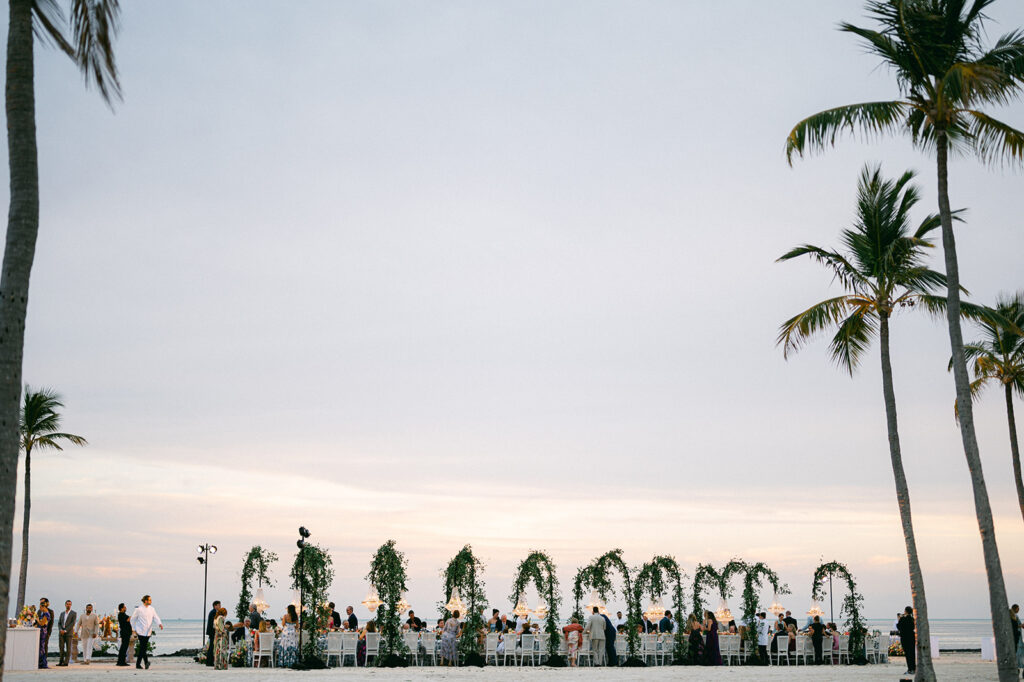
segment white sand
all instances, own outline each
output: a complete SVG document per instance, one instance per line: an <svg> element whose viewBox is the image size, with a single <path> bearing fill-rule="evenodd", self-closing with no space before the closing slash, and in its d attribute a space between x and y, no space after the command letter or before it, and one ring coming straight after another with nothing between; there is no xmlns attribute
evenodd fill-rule
<svg viewBox="0 0 1024 682"><path fill-rule="evenodd" d="M511 667L459 668L416 667L403 669L334 668L329 670L298 672L286 670L232 668L226 671L215 671L186 659L154 658L150 671L138 671L134 668L115 668L112 662L94 662L90 665L28 672L10 672L3 676L8 681L49 679L82 682L113 679L117 677L162 680L188 680L200 677L234 677L240 680L275 680L286 676L297 680L415 680L430 679L475 680L588 680L702 680L709 679L748 680L798 679L807 680L900 680L905 669L902 659L895 658L887 665L819 667L732 667L710 668L703 667L613 668L554 669L541 667L536 669ZM936 675L945 682L963 680L997 680L996 668L993 662L983 662L978 654L946 654L936 661Z"/></svg>

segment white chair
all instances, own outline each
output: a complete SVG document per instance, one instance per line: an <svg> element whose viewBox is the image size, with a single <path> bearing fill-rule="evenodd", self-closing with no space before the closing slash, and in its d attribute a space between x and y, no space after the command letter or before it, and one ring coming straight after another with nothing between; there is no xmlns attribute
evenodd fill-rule
<svg viewBox="0 0 1024 682"><path fill-rule="evenodd" d="M833 648L834 644L834 635L826 634L822 640L822 658L823 664L834 664L833 656L834 650Z"/></svg>
<svg viewBox="0 0 1024 682"><path fill-rule="evenodd" d="M371 657L376 658L379 654L379 644L381 635L378 633L366 633L366 648L364 665L368 666Z"/></svg>
<svg viewBox="0 0 1024 682"><path fill-rule="evenodd" d="M272 631L264 632L258 634L259 640L259 647L254 649L253 660L253 667L258 667L259 662L265 659L269 659L270 667L274 667L274 652L275 636Z"/></svg>
<svg viewBox="0 0 1024 682"><path fill-rule="evenodd" d="M792 655L795 664L799 665L802 660L804 664L807 664L806 653L807 647L810 639L805 635L797 634L795 641L795 649Z"/></svg>
<svg viewBox="0 0 1024 682"><path fill-rule="evenodd" d="M775 653L776 665L780 665L785 662L790 665L788 648L789 640L789 635L779 635L776 639L776 643L777 649Z"/></svg>
<svg viewBox="0 0 1024 682"><path fill-rule="evenodd" d="M429 658L432 665L436 665L436 661L437 637L435 632L423 632L421 635L420 642L422 649L421 655L424 662Z"/></svg>
<svg viewBox="0 0 1024 682"><path fill-rule="evenodd" d="M660 637L660 649L661 665L666 665L670 664L674 657L674 652L675 642L673 633L665 632Z"/></svg>
<svg viewBox="0 0 1024 682"><path fill-rule="evenodd" d="M536 665L536 658L534 644L536 636L531 634L523 634L520 638L521 649L520 653L519 664L521 667L529 656L529 658L531 665Z"/></svg>
<svg viewBox="0 0 1024 682"><path fill-rule="evenodd" d="M342 665L343 647L343 640L342 633L338 632L330 632L327 634L326 657L326 665L330 667L332 657L338 659L338 664Z"/></svg>
<svg viewBox="0 0 1024 682"><path fill-rule="evenodd" d="M416 632L405 632L403 635L403 639L408 651L407 655L411 657L413 665L418 665L420 660L419 653L419 634Z"/></svg>
<svg viewBox="0 0 1024 682"><path fill-rule="evenodd" d="M865 657L868 663L878 663L877 637L865 636Z"/></svg>
<svg viewBox="0 0 1024 682"><path fill-rule="evenodd" d="M641 658L646 663L648 659L652 659L656 666L658 658L658 634L642 634L641 647Z"/></svg>
<svg viewBox="0 0 1024 682"><path fill-rule="evenodd" d="M568 654L568 643L565 635L563 634L559 639L559 643L557 653L560 657L567 658ZM578 638L578 632L577 635Z"/></svg>
<svg viewBox="0 0 1024 682"><path fill-rule="evenodd" d="M878 658L880 663L888 663L889 657L890 635L886 634L881 634L878 639Z"/></svg>
<svg viewBox="0 0 1024 682"><path fill-rule="evenodd" d="M616 654L619 660L619 665L622 665L628 656L628 643L624 635L620 635L615 638L614 646Z"/></svg>
<svg viewBox="0 0 1024 682"><path fill-rule="evenodd" d="M341 659L340 666L344 666L347 658L351 655L353 667L358 665L357 659L358 633L354 632L341 632L342 640Z"/></svg>
<svg viewBox="0 0 1024 682"><path fill-rule="evenodd" d="M592 666L594 662L589 634L583 634L583 636L579 647L577 659L578 661L578 665L583 665L584 661L588 661Z"/></svg>
<svg viewBox="0 0 1024 682"><path fill-rule="evenodd" d="M498 666L497 648L499 637L498 633L491 633L486 635L485 644L485 665L492 657L494 660L494 664Z"/></svg>
<svg viewBox="0 0 1024 682"><path fill-rule="evenodd" d="M537 635L537 647L536 645L538 662L542 665L549 656L548 650L550 642L550 634L546 632L543 632Z"/></svg>
<svg viewBox="0 0 1024 682"><path fill-rule="evenodd" d="M846 663L850 664L850 653L849 649L850 639L849 635L840 635L839 644L839 663L842 663L844 658L846 659Z"/></svg>
<svg viewBox="0 0 1024 682"><path fill-rule="evenodd" d="M508 660L510 657L512 660L512 664L516 664L517 658L517 637L513 630L503 634L503 646L504 652L502 661L505 666L509 665Z"/></svg>

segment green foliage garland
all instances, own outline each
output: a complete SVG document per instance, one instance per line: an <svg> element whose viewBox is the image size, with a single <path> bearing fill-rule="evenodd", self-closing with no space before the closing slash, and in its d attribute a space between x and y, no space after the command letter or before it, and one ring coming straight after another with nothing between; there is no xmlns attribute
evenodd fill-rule
<svg viewBox="0 0 1024 682"><path fill-rule="evenodd" d="M407 588L406 559L403 553L395 548L395 540L389 540L378 549L371 563L371 568L366 578L376 590L383 603L378 608L376 618L378 629L381 635L379 653L374 662L381 666L401 665L408 651L401 635L401 623L397 605Z"/></svg>
<svg viewBox="0 0 1024 682"><path fill-rule="evenodd" d="M555 565L545 552L532 549L530 554L517 566L511 597L512 604L517 604L528 583L533 582L539 594L544 595L549 609L544 629L548 635L548 664L554 666L564 666L566 663L564 658L558 655L558 651L561 632L558 626L558 610L561 600Z"/></svg>
<svg viewBox="0 0 1024 682"><path fill-rule="evenodd" d="M608 597L615 593L611 578L612 568L620 573L624 583L622 595L627 605L627 640L629 659L637 659L629 665L643 664L636 657L639 640L640 611L638 595L633 588L632 572L622 559L622 549L613 549L598 557L588 566L589 570L581 574L584 582L581 586L580 592L587 587L597 591L602 600L607 601ZM576 578L582 577L579 572Z"/></svg>
<svg viewBox="0 0 1024 682"><path fill-rule="evenodd" d="M743 621L747 626L747 637L748 641L747 652L748 658L752 657L757 650L758 642L757 619L759 592L765 578L772 586L774 591L779 594L789 594L790 590L787 585L780 583L777 574L761 562L752 565L744 564L744 589L742 594L743 608Z"/></svg>
<svg viewBox="0 0 1024 682"><path fill-rule="evenodd" d="M658 555L640 568L634 582L634 588L638 607L644 593L647 593L652 601L657 599L671 588L674 609L677 622L673 660L679 663L686 661L688 645L684 631L683 617L685 613L683 582L684 575L673 556ZM664 574L668 577L667 585Z"/></svg>
<svg viewBox="0 0 1024 682"><path fill-rule="evenodd" d="M574 610L571 615L581 623L585 620L580 605L582 600L584 585L592 585L593 566L589 565L578 569L574 582L574 588L573 592L574 598Z"/></svg>
<svg viewBox="0 0 1024 682"><path fill-rule="evenodd" d="M241 573L241 589L236 609L236 617L240 622L248 615L248 609L252 601L251 584L255 577L260 588L265 584L269 587L273 587L273 583L269 577L270 565L278 560L276 553L264 549L258 545L252 547L247 554Z"/></svg>
<svg viewBox="0 0 1024 682"><path fill-rule="evenodd" d="M300 615L301 628L305 631L300 660L316 659L319 633L326 629L330 614L324 605L335 574L332 565L332 560L328 553L318 546L307 541L297 553L291 570L292 588L302 591L302 611Z"/></svg>
<svg viewBox="0 0 1024 682"><path fill-rule="evenodd" d="M727 598L726 593L729 589L728 584L724 584L719 573L710 564L699 564L695 574L693 586L693 614L699 621L703 622L704 618L704 606L702 598L702 590L710 588L716 588L723 596L723 598Z"/></svg>
<svg viewBox="0 0 1024 682"><path fill-rule="evenodd" d="M812 586L812 598L817 601L823 597L822 590L823 582L831 576L840 578L846 582L850 594L844 598L840 613L845 613L847 618L844 624L850 634L849 640L851 660L858 664L866 663L865 646L865 640L866 628L861 618L860 613L863 603L863 596L858 593L856 584L852 576L844 564L834 561L820 565L815 571Z"/></svg>
<svg viewBox="0 0 1024 682"><path fill-rule="evenodd" d="M478 633L485 627L481 611L486 600L484 583L482 579L483 564L472 552L471 546L467 543L449 563L444 572L445 584L445 596L440 608L442 615L447 620L451 615L445 606L453 590L458 590L461 597L465 598L467 613L460 614L464 619L464 625L459 642L459 653L469 661L482 656L483 652Z"/></svg>

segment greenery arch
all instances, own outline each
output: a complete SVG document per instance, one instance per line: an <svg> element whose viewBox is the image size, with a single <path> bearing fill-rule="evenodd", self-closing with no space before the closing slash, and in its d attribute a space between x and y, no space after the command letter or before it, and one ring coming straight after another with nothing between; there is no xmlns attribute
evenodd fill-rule
<svg viewBox="0 0 1024 682"><path fill-rule="evenodd" d="M634 584L637 604L646 592L652 601L671 590L673 597L673 605L677 620L673 661L681 665L687 658L687 643L682 620L685 613L683 582L684 574L673 556L658 555L642 566L638 572Z"/></svg>
<svg viewBox="0 0 1024 682"><path fill-rule="evenodd" d="M265 584L269 587L273 587L273 583L269 577L270 565L278 560L276 553L266 550L258 545L250 549L243 564L241 575L241 589L236 610L236 618L240 623L248 614L248 609L252 601L251 585L254 577L257 581L259 588Z"/></svg>
<svg viewBox="0 0 1024 682"><path fill-rule="evenodd" d="M746 569L746 564L741 560L733 558L719 571L709 564L699 564L694 578L693 593L693 613L699 620L703 621L705 607L702 598L702 590L711 587L716 588L721 598L727 601L732 595L731 578L738 573L743 573Z"/></svg>
<svg viewBox="0 0 1024 682"><path fill-rule="evenodd" d="M865 648L865 640L866 628L861 618L860 612L863 605L863 597L857 590L857 586L852 575L844 564L834 561L820 565L815 571L812 586L812 598L817 601L823 599L822 588L824 581L831 577L838 577L846 582L849 592L843 601L840 612L846 614L847 618L844 624L849 631L851 660L858 664L866 663Z"/></svg>
<svg viewBox="0 0 1024 682"><path fill-rule="evenodd" d="M328 553L318 546L306 541L296 554L291 571L292 589L301 590L302 600L300 618L301 627L305 631L299 660L305 665L319 658L317 649L319 633L325 629L330 618L330 612L324 608L335 573L332 567L332 561Z"/></svg>
<svg viewBox="0 0 1024 682"><path fill-rule="evenodd" d="M622 578L624 585L622 594L627 603L627 641L629 655L624 665L629 666L644 666L643 662L636 657L639 640L640 609L639 604L639 596L634 589L632 572L622 558L623 551L617 548L609 551L593 560L586 570L582 570L577 573L578 584L573 592L581 595L583 590L589 587L596 590L602 599L607 601L608 596L615 592L611 579L612 570L617 570Z"/></svg>
<svg viewBox="0 0 1024 682"><path fill-rule="evenodd" d="M395 540L389 540L377 550L373 558L367 579L376 590L382 602L376 613L376 621L381 637L379 647L379 654L375 659L376 665L384 667L405 667L408 650L401 635L401 624L397 606L403 594L407 589L407 561L403 553L395 548Z"/></svg>
<svg viewBox="0 0 1024 682"><path fill-rule="evenodd" d="M763 585L763 580L767 580L772 586L775 593L787 595L790 591L787 585L780 583L777 574L763 563L759 562L745 565L744 574L744 587L742 595L743 607L743 622L747 624L748 658L752 657L757 650L758 636L756 625L756 615L758 611L759 599L758 591Z"/></svg>
<svg viewBox="0 0 1024 682"><path fill-rule="evenodd" d="M574 600L574 610L571 616L575 618L581 623L584 621L584 615L581 608L581 603L583 596L584 585L593 585L593 565L588 565L578 569L574 580L574 588L573 592Z"/></svg>
<svg viewBox="0 0 1024 682"><path fill-rule="evenodd" d="M545 552L532 549L530 554L518 565L513 584L513 590L510 598L513 605L517 604L525 589L531 581L540 595L544 595L549 609L545 624L545 631L549 635L548 646L548 665L556 667L564 667L566 663L565 659L557 654L561 633L558 624L558 608L561 601L555 565Z"/></svg>
<svg viewBox="0 0 1024 682"><path fill-rule="evenodd" d="M484 567L481 561L473 554L471 547L468 543L448 564L444 572L445 584L444 598L440 610L445 620L451 615L447 608L447 603L453 591L457 589L461 597L466 597L466 614L461 614L465 619L461 637L459 641L459 651L464 657L466 665L485 665L478 633L485 625L481 614L482 604L486 601L485 588L481 575Z"/></svg>

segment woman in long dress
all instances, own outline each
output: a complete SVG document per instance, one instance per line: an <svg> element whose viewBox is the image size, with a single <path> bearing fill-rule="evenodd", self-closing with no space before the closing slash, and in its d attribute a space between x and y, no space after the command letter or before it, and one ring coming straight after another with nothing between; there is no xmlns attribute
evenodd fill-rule
<svg viewBox="0 0 1024 682"><path fill-rule="evenodd" d="M50 629L52 625L52 612L41 602L40 608L36 616L36 623L39 629L40 642L39 643L39 652L38 669L47 669L47 645Z"/></svg>
<svg viewBox="0 0 1024 682"><path fill-rule="evenodd" d="M452 613L452 617L445 622L442 632L440 646L440 655L442 664L451 666L457 664L457 638L459 627L459 618L460 614L457 610Z"/></svg>
<svg viewBox="0 0 1024 682"><path fill-rule="evenodd" d="M690 664L697 664L703 662L704 643L704 639L702 635L702 628L695 615L691 614L688 619L686 630L688 633L688 652Z"/></svg>
<svg viewBox="0 0 1024 682"><path fill-rule="evenodd" d="M214 621L213 661L215 670L227 670L229 659L228 634L225 621L227 613L226 609L222 607L218 610L218 614Z"/></svg>
<svg viewBox="0 0 1024 682"><path fill-rule="evenodd" d="M718 632L718 624L714 613L710 611L705 611L705 624L704 628L707 634L706 637L704 653L704 665L720 666L723 664L720 651Z"/></svg>
<svg viewBox="0 0 1024 682"><path fill-rule="evenodd" d="M277 667L292 667L298 660L298 639L296 627L298 622L298 614L294 605L289 605L286 614L282 617L283 629L277 643L277 649L276 663Z"/></svg>

